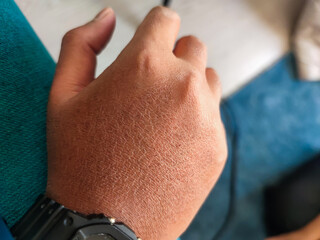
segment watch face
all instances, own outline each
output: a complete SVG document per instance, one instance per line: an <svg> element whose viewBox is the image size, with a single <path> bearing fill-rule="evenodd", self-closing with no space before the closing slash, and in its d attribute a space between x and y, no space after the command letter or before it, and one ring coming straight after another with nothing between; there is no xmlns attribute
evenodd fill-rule
<svg viewBox="0 0 320 240"><path fill-rule="evenodd" d="M99 234L97 235L93 235L86 238L86 240L116 240L116 239L109 235L103 234Z"/></svg>
<svg viewBox="0 0 320 240"><path fill-rule="evenodd" d="M125 232L119 231L122 230L116 226L118 225L98 224L97 225L93 225L87 226L84 227L79 229L76 233L71 239L72 240L130 240L137 239L134 235L130 236Z"/></svg>

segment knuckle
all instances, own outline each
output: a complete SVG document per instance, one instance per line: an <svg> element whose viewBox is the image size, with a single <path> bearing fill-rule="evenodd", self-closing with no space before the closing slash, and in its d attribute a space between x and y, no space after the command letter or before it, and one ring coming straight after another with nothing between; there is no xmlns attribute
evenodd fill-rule
<svg viewBox="0 0 320 240"><path fill-rule="evenodd" d="M151 10L150 15L156 18L169 18L178 21L180 21L180 16L174 11L168 8L162 6L159 6L155 7Z"/></svg>
<svg viewBox="0 0 320 240"><path fill-rule="evenodd" d="M209 68L205 71L207 71L206 76L207 74L207 79L211 88L215 94L217 94L218 97L221 97L222 93L222 84L218 75L214 69L210 68Z"/></svg>
<svg viewBox="0 0 320 240"><path fill-rule="evenodd" d="M215 94L220 98L222 94L222 84L219 78L217 78L219 77L215 78L214 82L214 86Z"/></svg>
<svg viewBox="0 0 320 240"><path fill-rule="evenodd" d="M185 45L195 47L199 49L207 50L206 49L207 47L206 46L200 39L192 35L187 35L189 36L186 36L182 38L181 39L181 40Z"/></svg>
<svg viewBox="0 0 320 240"><path fill-rule="evenodd" d="M217 79L219 78L217 72L212 68L207 68L208 75L210 78Z"/></svg>
<svg viewBox="0 0 320 240"><path fill-rule="evenodd" d="M157 64L155 63L155 59L153 56L152 50L148 49L150 48L146 48L140 51L136 54L135 63L137 70L137 71L146 73L155 71L157 67Z"/></svg>
<svg viewBox="0 0 320 240"><path fill-rule="evenodd" d="M190 83L196 83L200 81L198 80L202 78L201 72L196 69L189 69L189 70L186 75L185 78L186 81Z"/></svg>
<svg viewBox="0 0 320 240"><path fill-rule="evenodd" d="M200 92L200 88L201 82L200 80L202 77L200 72L196 70L189 70L185 77L184 82L185 86L186 94L187 95L193 98L197 98Z"/></svg>
<svg viewBox="0 0 320 240"><path fill-rule="evenodd" d="M152 9L150 12L152 14L157 14L162 13L162 12L164 9L165 8L161 6L157 6L153 8Z"/></svg>
<svg viewBox="0 0 320 240"><path fill-rule="evenodd" d="M76 41L74 40L79 40L81 37L81 33L80 28L77 28L73 29L69 31L63 36L62 40L62 44L66 44L72 42Z"/></svg>

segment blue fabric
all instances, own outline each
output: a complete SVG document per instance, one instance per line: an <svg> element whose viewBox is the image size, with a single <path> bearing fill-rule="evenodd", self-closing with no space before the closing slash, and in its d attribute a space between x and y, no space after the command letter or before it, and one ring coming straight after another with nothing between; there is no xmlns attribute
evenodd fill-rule
<svg viewBox="0 0 320 240"><path fill-rule="evenodd" d="M13 240L13 238L9 230L4 222L1 218L0 216L0 239L3 240Z"/></svg>
<svg viewBox="0 0 320 240"><path fill-rule="evenodd" d="M320 152L320 82L303 82L296 79L295 74L296 69L292 55L288 54L276 64L256 78L249 84L227 99L222 106L222 115L225 120L227 115L225 106L227 103L233 114L237 125L238 141L238 157L236 177L236 195L235 210L225 231L219 239L227 240L234 239L240 240L257 239L262 239L266 237L263 218L263 191L266 186L276 181L286 173L291 171L315 156ZM229 159L220 179L204 205L188 230L182 237L183 240L196 239L209 240L216 234L226 216L230 199L229 189L230 185L230 177L231 159ZM233 135L232 126L225 121L229 138ZM229 144L229 154L236 149Z"/></svg>
<svg viewBox="0 0 320 240"><path fill-rule="evenodd" d="M294 76L295 67L292 56L288 55L282 59L274 66L256 78L249 84L227 99L222 108L222 116L226 123L229 141L229 151L235 150L230 141L234 133L232 125L236 124L239 137L238 154L238 166L236 174L236 199L235 210L225 232L220 239L263 239L265 235L263 220L263 201L262 192L265 186L275 181L285 173L297 167L320 151L320 87L319 83L311 83L299 82ZM38 195L44 191L46 180L46 161L45 122L47 98L55 67L54 63L12 0L1 0L0 5L0 166L0 213L8 222L11 227L32 204ZM187 232L183 235L182 240L196 239L209 240L217 231L225 219L228 210L230 179L230 171L232 163L229 159L219 181ZM228 115L226 111L227 104L235 117L233 124L227 123Z"/></svg>

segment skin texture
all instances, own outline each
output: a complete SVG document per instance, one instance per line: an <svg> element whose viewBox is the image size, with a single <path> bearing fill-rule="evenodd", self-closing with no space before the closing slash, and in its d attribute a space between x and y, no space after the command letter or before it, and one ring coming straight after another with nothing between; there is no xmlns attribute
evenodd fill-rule
<svg viewBox="0 0 320 240"><path fill-rule="evenodd" d="M219 81L214 69L206 69L206 46L194 36L183 37L175 44L180 22L179 16L171 10L158 6L150 12L140 26L132 40L115 61L98 78L94 79L96 56L104 47L111 37L115 23L115 15L111 9L105 9L91 22L67 33L63 39L61 52L49 99L47 124L48 156L48 174L47 195L68 208L86 214L103 213L127 224L144 240L173 240L185 231L217 180L224 166L227 154L225 132L220 117L219 106L221 93Z"/></svg>
<svg viewBox="0 0 320 240"><path fill-rule="evenodd" d="M286 234L285 234L278 236L265 239L267 240L319 240L320 238L320 216L319 214L316 218L307 225L304 227L296 231Z"/></svg>

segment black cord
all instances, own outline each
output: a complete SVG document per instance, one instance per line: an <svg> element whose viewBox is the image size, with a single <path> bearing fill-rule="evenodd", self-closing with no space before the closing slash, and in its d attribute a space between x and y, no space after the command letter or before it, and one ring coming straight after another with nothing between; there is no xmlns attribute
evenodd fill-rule
<svg viewBox="0 0 320 240"><path fill-rule="evenodd" d="M163 0L163 6L164 6L168 7L170 4L170 0Z"/></svg>
<svg viewBox="0 0 320 240"><path fill-rule="evenodd" d="M238 155L238 129L236 120L231 108L228 103L229 102L223 101L222 105L221 105L223 109L226 114L226 126L230 129L232 134L231 139L232 151L230 157L231 164L230 189L229 188L230 200L228 206L228 212L226 217L223 223L217 232L213 237L212 240L218 240L227 228L230 222L235 210L236 192L236 179L237 175Z"/></svg>

